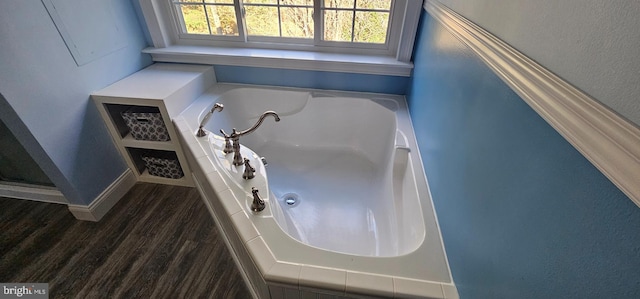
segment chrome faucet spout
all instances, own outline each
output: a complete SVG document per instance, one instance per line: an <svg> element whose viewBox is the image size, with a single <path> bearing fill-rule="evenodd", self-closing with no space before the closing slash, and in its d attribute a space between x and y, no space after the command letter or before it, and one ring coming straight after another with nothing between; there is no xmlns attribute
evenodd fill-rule
<svg viewBox="0 0 640 299"><path fill-rule="evenodd" d="M203 128L209 120L212 114L216 111L221 112L224 108L223 104L217 103L215 103L213 107L211 109L204 117L200 124L197 133L196 131L196 136L198 137L202 137L206 136L206 132Z"/></svg>
<svg viewBox="0 0 640 299"><path fill-rule="evenodd" d="M268 116L273 116L276 122L280 122L280 118L279 116L276 112L272 111L265 111L259 118L259 119L256 124L250 128L244 131L237 132L237 136L242 136L250 133L254 131L263 123L264 119Z"/></svg>
<svg viewBox="0 0 640 299"><path fill-rule="evenodd" d="M256 124L247 130L238 132L234 127L230 135L223 130L220 130L221 134L225 137L225 146L224 153L234 153L233 161L233 165L239 166L244 164L244 162L240 152L240 145L239 140L240 136L246 135L254 131L263 123L264 119L268 116L273 116L276 122L280 122L280 118L276 112L272 111L265 111L259 118ZM228 141L232 141L233 145Z"/></svg>

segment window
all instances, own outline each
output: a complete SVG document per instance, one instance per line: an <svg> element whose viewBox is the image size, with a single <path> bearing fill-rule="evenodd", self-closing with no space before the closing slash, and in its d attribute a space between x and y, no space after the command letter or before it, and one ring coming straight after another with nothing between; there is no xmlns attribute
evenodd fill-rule
<svg viewBox="0 0 640 299"><path fill-rule="evenodd" d="M410 61L417 25L422 9L422 0L139 0L154 46L144 51L153 55L156 61L165 61L215 64L220 62L237 65L240 56L247 57L254 66L274 67L272 63L265 60L281 57L288 61L280 66L292 68L296 67L291 60L299 60L302 69L330 70L339 64L341 71L352 69L357 72L368 73L382 65L390 66L390 72L380 71L383 73L409 75L411 67ZM311 65L308 60L324 62L325 66ZM179 61L174 61L169 56L176 56L178 51L182 55ZM290 51L300 51L308 54L297 54ZM264 61L255 61L260 57L265 57ZM351 55L339 58L338 54ZM364 67L358 71L359 64Z"/></svg>
<svg viewBox="0 0 640 299"><path fill-rule="evenodd" d="M293 43L308 43L315 39L316 23L320 23L318 40L325 41L372 44L387 44L392 6L392 0L327 0L321 1L303 0L180 0L173 1L174 11L182 36L188 38L189 35L208 35L214 39L218 36L247 36L246 41L257 40L269 40L259 37L272 37L285 38L280 42ZM314 16L315 4L320 8L318 16ZM239 9L243 14L238 14Z"/></svg>
<svg viewBox="0 0 640 299"><path fill-rule="evenodd" d="M325 0L322 9L323 39L332 41L381 44L385 44L387 40L392 5L391 0L357 0L353 1L337 0Z"/></svg>
<svg viewBox="0 0 640 299"><path fill-rule="evenodd" d="M236 5L233 0L216 0L212 1L198 0L183 0L179 1L173 1L174 9L182 34L221 36L239 36Z"/></svg>
<svg viewBox="0 0 640 299"><path fill-rule="evenodd" d="M248 37L257 36L267 36L291 38L302 39L313 39L314 35L314 30L313 1L309 0L274 0L270 1L244 0L243 3L244 14Z"/></svg>

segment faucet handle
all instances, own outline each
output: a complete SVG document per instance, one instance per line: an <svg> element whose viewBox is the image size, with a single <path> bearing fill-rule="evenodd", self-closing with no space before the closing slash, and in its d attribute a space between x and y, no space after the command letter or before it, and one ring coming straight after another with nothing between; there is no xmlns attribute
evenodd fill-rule
<svg viewBox="0 0 640 299"><path fill-rule="evenodd" d="M229 139L231 136L227 134L226 133L223 129L220 129L220 133L227 139Z"/></svg>
<svg viewBox="0 0 640 299"><path fill-rule="evenodd" d="M232 145L230 140L231 136L225 133L226 132L222 129L220 129L221 134L224 136L225 140L225 145L223 151L226 155L227 154L234 152Z"/></svg>
<svg viewBox="0 0 640 299"><path fill-rule="evenodd" d="M252 201L251 210L254 212L259 212L265 209L265 203L263 199L261 199L259 194L258 193L258 189L254 187L252 187L253 203Z"/></svg>
<svg viewBox="0 0 640 299"><path fill-rule="evenodd" d="M247 180L249 179L253 179L255 176L255 168L250 165L250 161L248 158L244 158L244 167L243 179Z"/></svg>

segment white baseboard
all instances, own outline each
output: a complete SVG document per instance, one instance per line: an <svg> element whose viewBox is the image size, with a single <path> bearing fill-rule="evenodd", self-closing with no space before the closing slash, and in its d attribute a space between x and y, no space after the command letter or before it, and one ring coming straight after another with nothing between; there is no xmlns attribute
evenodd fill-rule
<svg viewBox="0 0 640 299"><path fill-rule="evenodd" d="M68 204L68 201L60 191L54 187L49 187L23 184L1 183L0 184L0 197L4 197L22 199L44 202Z"/></svg>
<svg viewBox="0 0 640 299"><path fill-rule="evenodd" d="M69 211L79 220L92 221L97 222L134 186L137 181L136 177L130 168L129 168L120 176L88 205L81 205L69 204L68 207Z"/></svg>
<svg viewBox="0 0 640 299"><path fill-rule="evenodd" d="M636 205L640 206L640 128L538 64L490 33L435 0L427 0L424 5L428 13L459 40L469 47L476 55L542 117L633 201Z"/></svg>

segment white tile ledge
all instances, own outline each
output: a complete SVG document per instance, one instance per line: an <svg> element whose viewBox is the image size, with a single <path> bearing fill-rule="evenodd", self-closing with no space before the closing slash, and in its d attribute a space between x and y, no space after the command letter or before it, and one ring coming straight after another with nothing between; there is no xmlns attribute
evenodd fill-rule
<svg viewBox="0 0 640 299"><path fill-rule="evenodd" d="M347 271L346 286L346 295L363 295L368 296L395 297L393 277L352 271Z"/></svg>
<svg viewBox="0 0 640 299"><path fill-rule="evenodd" d="M245 243L253 261L257 266L259 271L263 275L277 262L275 258L264 240L261 236L257 236L257 237Z"/></svg>
<svg viewBox="0 0 640 299"><path fill-rule="evenodd" d="M424 4L425 9L446 29L471 49L491 69L542 117L635 203L640 208L640 132L640 128L538 64L490 33L445 6L436 0L427 0Z"/></svg>
<svg viewBox="0 0 640 299"><path fill-rule="evenodd" d="M400 76L409 77L413 68L412 63L398 61L395 57L351 54L344 54L306 51L262 49L195 46L172 45L164 48L145 48L143 52L151 55L154 61L159 62L189 63L273 68L353 73L379 75Z"/></svg>
<svg viewBox="0 0 640 299"><path fill-rule="evenodd" d="M299 286L299 278L302 266L298 264L276 261L267 272L263 274L265 280L275 284L283 284L289 286L295 286L297 289Z"/></svg>
<svg viewBox="0 0 640 299"><path fill-rule="evenodd" d="M307 289L311 290L316 289L322 289L329 290L343 294L345 293L346 285L346 277L347 273L345 270L339 269L327 268L310 265L302 265L299 275L299 285L301 290Z"/></svg>
<svg viewBox="0 0 640 299"><path fill-rule="evenodd" d="M393 277L393 285L395 298L427 298L431 299L442 298L458 298L456 297L448 297L444 290L445 285L441 283L432 282L409 279L398 277Z"/></svg>

